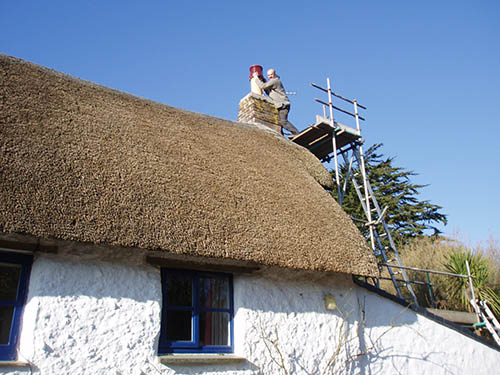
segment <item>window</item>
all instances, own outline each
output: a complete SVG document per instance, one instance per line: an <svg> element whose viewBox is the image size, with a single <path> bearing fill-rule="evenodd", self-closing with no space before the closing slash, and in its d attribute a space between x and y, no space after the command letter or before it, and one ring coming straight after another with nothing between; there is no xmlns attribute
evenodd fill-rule
<svg viewBox="0 0 500 375"><path fill-rule="evenodd" d="M0 360L16 360L17 356L17 345L19 333L19 328L22 311L26 300L27 290L27 284L32 262L32 255L18 253L0 252Z"/></svg>
<svg viewBox="0 0 500 375"><path fill-rule="evenodd" d="M159 344L159 354L174 353L233 353L232 341L233 333L233 297L232 276L228 274L166 269L161 269L163 302L161 330Z"/></svg>

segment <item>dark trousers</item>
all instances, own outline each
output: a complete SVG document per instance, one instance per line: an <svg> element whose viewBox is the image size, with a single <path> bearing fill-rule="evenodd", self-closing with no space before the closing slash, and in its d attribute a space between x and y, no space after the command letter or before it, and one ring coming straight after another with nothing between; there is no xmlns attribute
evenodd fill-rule
<svg viewBox="0 0 500 375"><path fill-rule="evenodd" d="M288 120L288 114L290 109L290 105L284 105L278 109L280 125L285 129L290 132L294 135L299 133L298 129L290 122Z"/></svg>

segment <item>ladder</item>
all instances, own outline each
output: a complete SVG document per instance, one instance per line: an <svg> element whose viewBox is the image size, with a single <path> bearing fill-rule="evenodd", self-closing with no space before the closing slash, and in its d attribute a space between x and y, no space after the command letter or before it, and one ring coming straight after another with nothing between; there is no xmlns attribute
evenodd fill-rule
<svg viewBox="0 0 500 375"><path fill-rule="evenodd" d="M480 329L485 327L490 333L496 343L500 346L500 335L499 337L500 329L500 325L498 321L490 309L488 305L486 300L471 299L470 302L474 309L480 321L473 326Z"/></svg>
<svg viewBox="0 0 500 375"><path fill-rule="evenodd" d="M500 325L498 321L490 309L488 305L486 300L476 299L474 288L472 280L472 276L470 270L469 262L466 259L466 266L468 277L469 288L471 296L470 302L476 314L478 319L478 323L474 324L475 328L483 329L485 327L489 331L496 343L500 346Z"/></svg>
<svg viewBox="0 0 500 375"><path fill-rule="evenodd" d="M385 221L387 207L381 208L367 177L363 149L363 141L361 137L360 120L366 120L358 113L358 108L367 109L355 100L348 99L332 91L329 77L326 89L313 83L312 86L328 94L328 103L315 98L315 100L323 105L323 116L317 116L315 127L325 129L325 124L329 125L331 137L331 148L321 154L318 140L310 143L311 148L315 147L313 152L323 161L330 162L333 154L335 177L339 204L342 206L349 182L351 182L362 206L365 219L353 218L353 220L363 222L368 229L368 238L372 251L379 261L379 268L386 267L390 277L373 278L372 281L376 287L380 287L379 280L384 279L391 280L399 297L408 301L418 306L418 302L406 272L404 268L399 268L396 272L390 264L401 267L403 266L388 226ZM355 118L356 130L335 121L334 116L334 109ZM353 113L333 105L332 100L333 96L353 105L354 109ZM341 170L339 166L339 156L344 162L343 183L341 187ZM300 144L300 135L293 141ZM406 296L403 292L404 288L408 292ZM329 111L329 117L326 113L327 107ZM325 138L319 138L324 142Z"/></svg>

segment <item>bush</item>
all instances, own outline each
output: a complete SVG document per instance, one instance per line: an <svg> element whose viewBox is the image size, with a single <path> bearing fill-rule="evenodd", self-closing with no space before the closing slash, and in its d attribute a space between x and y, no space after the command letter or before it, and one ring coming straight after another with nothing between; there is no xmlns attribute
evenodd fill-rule
<svg viewBox="0 0 500 375"><path fill-rule="evenodd" d="M480 252L473 253L470 249L458 249L448 254L445 266L449 272L461 274L468 274L466 262L469 263L470 270L475 297L487 301L490 307L497 316L500 316L500 298L490 286L490 265L487 258ZM469 301L472 297L472 292L468 280L463 278L451 278L449 282L446 286L448 298L453 301L455 305L459 305L464 309L472 312L474 311Z"/></svg>

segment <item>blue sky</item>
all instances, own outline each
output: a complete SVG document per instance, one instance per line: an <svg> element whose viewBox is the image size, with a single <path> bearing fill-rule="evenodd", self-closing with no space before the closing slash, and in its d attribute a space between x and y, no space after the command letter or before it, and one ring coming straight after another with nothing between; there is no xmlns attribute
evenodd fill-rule
<svg viewBox="0 0 500 375"><path fill-rule="evenodd" d="M382 153L395 157L395 165L419 173L412 182L430 185L422 190L421 198L442 206L450 221L443 231L450 236L457 232L463 241L473 244L493 238L500 239L499 153L500 129L500 6L498 1L348 1L275 1L271 2L205 1L59 1L20 1L0 2L0 53L15 56L71 75L166 104L236 121L239 100L249 91L248 67L255 64L276 68L288 91L294 91L290 120L300 129L306 128L323 109L313 99L322 95L310 83L325 85L326 77L331 77L334 91L368 106L362 131L367 144L384 143Z"/></svg>

